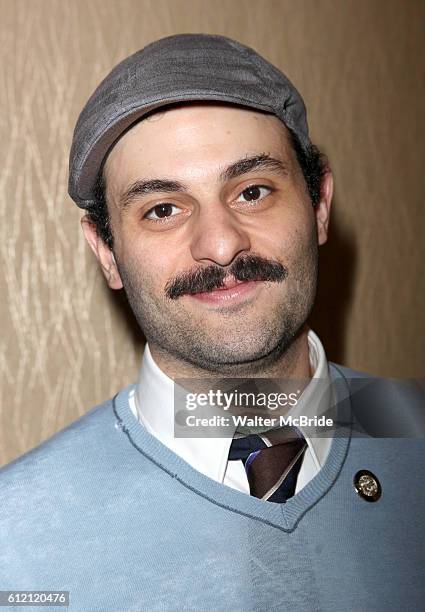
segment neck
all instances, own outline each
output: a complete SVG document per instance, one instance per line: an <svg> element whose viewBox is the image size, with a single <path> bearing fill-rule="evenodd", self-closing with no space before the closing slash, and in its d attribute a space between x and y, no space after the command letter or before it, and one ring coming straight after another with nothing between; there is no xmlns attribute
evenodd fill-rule
<svg viewBox="0 0 425 612"><path fill-rule="evenodd" d="M305 325L286 349L276 357L276 351L258 360L241 364L229 364L224 371L223 367L207 369L200 367L166 351L157 344L149 342L149 346L153 359L162 371L173 380L181 378L225 378L285 378L302 379L311 378L312 374L310 365L308 341L308 327Z"/></svg>

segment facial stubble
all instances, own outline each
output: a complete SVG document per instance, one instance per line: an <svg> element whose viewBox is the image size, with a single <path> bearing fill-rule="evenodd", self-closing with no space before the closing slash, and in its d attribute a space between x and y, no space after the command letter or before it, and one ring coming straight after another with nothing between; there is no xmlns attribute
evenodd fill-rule
<svg viewBox="0 0 425 612"><path fill-rule="evenodd" d="M265 305L259 313L254 301L208 311L199 303L197 311L186 306L188 300L194 300L186 295L172 302L154 283L154 275L142 264L135 260L124 262L116 258L125 293L139 325L151 347L155 345L164 353L193 366L209 372L231 375L259 374L265 368L283 359L311 313L317 289L318 255L316 229L313 225L307 238L303 236L294 241L291 259L285 267L288 271L282 283L265 282L258 298Z"/></svg>

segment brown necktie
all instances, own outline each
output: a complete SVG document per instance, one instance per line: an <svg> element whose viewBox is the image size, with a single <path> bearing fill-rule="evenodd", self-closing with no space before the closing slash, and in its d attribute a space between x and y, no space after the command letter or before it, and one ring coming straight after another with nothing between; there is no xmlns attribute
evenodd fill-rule
<svg viewBox="0 0 425 612"><path fill-rule="evenodd" d="M234 439L230 449L229 460L241 459L244 464L250 488L250 494L260 499L278 503L283 503L294 495L297 477L301 464L301 459L307 446L305 439L297 429L292 427L284 427L279 429L270 430L260 434L254 434L241 438Z"/></svg>

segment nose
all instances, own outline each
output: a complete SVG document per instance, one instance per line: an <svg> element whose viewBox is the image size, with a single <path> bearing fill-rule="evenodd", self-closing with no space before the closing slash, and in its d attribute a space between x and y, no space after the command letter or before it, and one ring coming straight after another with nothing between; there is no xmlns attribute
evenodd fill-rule
<svg viewBox="0 0 425 612"><path fill-rule="evenodd" d="M191 246L191 253L194 260L207 263L213 263L223 266L229 265L239 253L251 250L251 245L249 235L240 225L232 212L219 202L208 207L200 212L197 221L196 227L192 235Z"/></svg>

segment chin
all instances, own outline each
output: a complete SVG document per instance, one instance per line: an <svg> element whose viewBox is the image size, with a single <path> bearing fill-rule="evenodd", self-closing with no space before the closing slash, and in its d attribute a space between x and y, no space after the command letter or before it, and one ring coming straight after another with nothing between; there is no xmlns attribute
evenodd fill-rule
<svg viewBox="0 0 425 612"><path fill-rule="evenodd" d="M206 369L218 371L224 371L241 366L249 366L249 364L258 364L266 360L276 360L282 353L282 347L285 349L286 338L282 343L282 337L266 337L264 333L260 331L255 336L251 335L232 334L228 334L220 340L216 335L213 339L205 338L204 342L196 342L192 344L191 354L189 360L196 366Z"/></svg>

